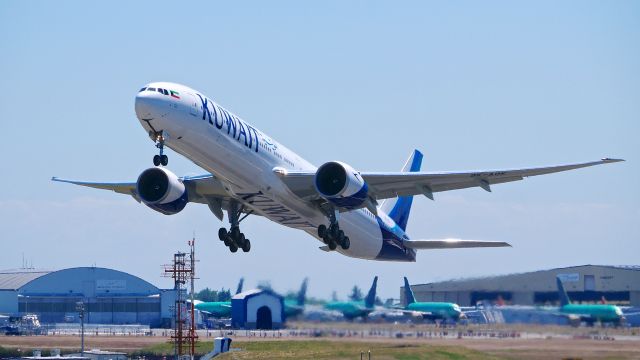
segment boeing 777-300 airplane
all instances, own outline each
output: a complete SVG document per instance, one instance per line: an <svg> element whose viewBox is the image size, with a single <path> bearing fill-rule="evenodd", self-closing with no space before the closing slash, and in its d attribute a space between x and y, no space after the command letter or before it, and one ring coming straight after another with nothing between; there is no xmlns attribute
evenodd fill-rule
<svg viewBox="0 0 640 360"><path fill-rule="evenodd" d="M230 228L219 228L219 238L233 252L250 250L251 243L240 230L240 224L248 215L259 215L285 226L302 230L324 243L323 251L336 250L347 256L365 259L397 261L415 261L418 249L432 249L509 246L506 242L451 239L437 240L411 240L405 232L414 194L434 200L434 193L473 187L491 191L491 185L519 180L529 177L619 161L607 158L592 162L537 168L456 172L420 172L422 154L415 149L401 172L361 172L340 161L329 161L317 167L199 92L183 85L157 81L141 88L135 100L135 111L139 121L159 150L153 161L155 166L143 171L135 182L108 183L75 181L56 178L52 180L113 191L129 195L153 209L167 215L177 214L190 202L206 204L218 219L223 220L223 211L227 211ZM164 152L166 145L207 171L206 175L179 177L167 169L168 159Z"/></svg>

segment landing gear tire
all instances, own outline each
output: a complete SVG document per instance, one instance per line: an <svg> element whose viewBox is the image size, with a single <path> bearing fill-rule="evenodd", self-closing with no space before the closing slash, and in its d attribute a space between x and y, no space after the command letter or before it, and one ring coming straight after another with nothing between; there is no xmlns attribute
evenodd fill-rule
<svg viewBox="0 0 640 360"><path fill-rule="evenodd" d="M167 166L168 164L168 159L167 155L161 155L160 158L160 162L163 166Z"/></svg>
<svg viewBox="0 0 640 360"><path fill-rule="evenodd" d="M344 231L340 229L338 224L333 217L331 225L327 226L323 224L319 225L317 231L318 231L318 235L328 247L331 250L335 250L338 245L344 250L350 249L350 242L349 238L345 235Z"/></svg>
<svg viewBox="0 0 640 360"><path fill-rule="evenodd" d="M251 248L251 243L249 239L245 239L243 244L242 247L243 252L249 252Z"/></svg>
<svg viewBox="0 0 640 360"><path fill-rule="evenodd" d="M234 240L235 240L239 239L241 233L238 227L232 227L229 233L229 236Z"/></svg>
<svg viewBox="0 0 640 360"><path fill-rule="evenodd" d="M160 155L154 155L153 160L154 167L155 166L159 166L161 163L161 159Z"/></svg>
<svg viewBox="0 0 640 360"><path fill-rule="evenodd" d="M230 251L233 253L237 252L238 251L238 247L234 244L231 244L229 247Z"/></svg>
<svg viewBox="0 0 640 360"><path fill-rule="evenodd" d="M342 249L347 250L350 248L350 241L349 237L345 236L341 244Z"/></svg>
<svg viewBox="0 0 640 360"><path fill-rule="evenodd" d="M218 234L220 241L226 241L228 237L228 233L226 229L224 228L220 228L218 232Z"/></svg>
<svg viewBox="0 0 640 360"><path fill-rule="evenodd" d="M322 224L318 226L318 236L323 239L325 239L327 235L327 227L323 224Z"/></svg>

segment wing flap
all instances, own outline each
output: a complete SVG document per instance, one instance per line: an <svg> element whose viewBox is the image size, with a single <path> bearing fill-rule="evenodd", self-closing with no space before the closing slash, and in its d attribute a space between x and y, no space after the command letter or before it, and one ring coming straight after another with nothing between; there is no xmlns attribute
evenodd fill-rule
<svg viewBox="0 0 640 360"><path fill-rule="evenodd" d="M511 247L510 243L498 241L466 240L456 239L451 239L431 240L406 240L402 242L406 247L418 250L435 249L469 248L490 247Z"/></svg>

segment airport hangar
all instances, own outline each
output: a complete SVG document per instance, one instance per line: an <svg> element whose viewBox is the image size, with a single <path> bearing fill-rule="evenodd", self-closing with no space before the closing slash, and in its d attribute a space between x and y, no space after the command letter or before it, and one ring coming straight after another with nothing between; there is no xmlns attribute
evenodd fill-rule
<svg viewBox="0 0 640 360"><path fill-rule="evenodd" d="M522 305L544 305L555 304L559 302L556 280L556 276L560 276L572 302L594 303L601 301L603 297L608 302L621 305L640 306L640 266L617 266L584 265L531 272L467 279L459 279L433 283L410 285L417 301L440 301L453 302L463 306L474 306L480 301L486 301L495 302L501 299L507 304ZM402 286L400 292L402 305L406 303Z"/></svg>
<svg viewBox="0 0 640 360"><path fill-rule="evenodd" d="M37 314L42 323L78 322L77 303L83 301L85 308L85 322L104 324L140 324L155 327L167 327L171 326L172 308L175 304L176 294L174 290L163 290L142 279L127 273L111 269L95 267L79 267L53 271L22 270L0 272L0 313L14 315Z"/></svg>

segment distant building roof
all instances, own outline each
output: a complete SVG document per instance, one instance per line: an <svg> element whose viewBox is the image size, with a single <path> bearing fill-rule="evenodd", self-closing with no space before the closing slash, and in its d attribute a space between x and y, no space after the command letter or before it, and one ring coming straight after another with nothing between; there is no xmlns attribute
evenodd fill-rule
<svg viewBox="0 0 640 360"><path fill-rule="evenodd" d="M20 288L31 281L36 279L42 276L50 273L52 271L38 270L26 270L22 269L20 270L8 270L0 271L0 290L16 290Z"/></svg>
<svg viewBox="0 0 640 360"><path fill-rule="evenodd" d="M527 272L511 273L496 275L479 276L463 278L457 278L433 282L417 284L413 284L410 286L419 286L449 283L472 282L472 281L504 278L521 275L525 275L537 273L551 272L589 267L616 269L634 271L640 271L640 265L597 265L588 264L584 265L580 265L556 268L540 270L536 270Z"/></svg>
<svg viewBox="0 0 640 360"><path fill-rule="evenodd" d="M232 300L240 300L252 297L256 295L264 293L283 299L283 296L280 295L271 290L267 289L251 289L238 294L235 294L232 298Z"/></svg>

